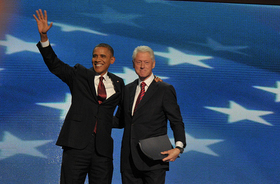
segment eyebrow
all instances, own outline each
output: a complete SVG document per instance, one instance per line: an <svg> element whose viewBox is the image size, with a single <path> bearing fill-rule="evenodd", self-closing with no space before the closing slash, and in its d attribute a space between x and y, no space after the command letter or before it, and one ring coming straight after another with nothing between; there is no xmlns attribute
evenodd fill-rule
<svg viewBox="0 0 280 184"><path fill-rule="evenodd" d="M100 56L105 57L106 57L106 54L100 54ZM93 57L98 55L99 54L94 54L92 55Z"/></svg>

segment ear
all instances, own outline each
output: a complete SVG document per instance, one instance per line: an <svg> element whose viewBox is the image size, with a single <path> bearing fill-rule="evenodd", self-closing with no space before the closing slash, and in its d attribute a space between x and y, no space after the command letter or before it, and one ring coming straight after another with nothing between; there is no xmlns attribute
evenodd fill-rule
<svg viewBox="0 0 280 184"><path fill-rule="evenodd" d="M135 68L135 64L133 60L132 59L133 67L134 68Z"/></svg>
<svg viewBox="0 0 280 184"><path fill-rule="evenodd" d="M115 61L115 57L113 57L115 56L111 57L110 62L110 64L113 64Z"/></svg>
<svg viewBox="0 0 280 184"><path fill-rule="evenodd" d="M153 63L152 70L155 66L155 59Z"/></svg>

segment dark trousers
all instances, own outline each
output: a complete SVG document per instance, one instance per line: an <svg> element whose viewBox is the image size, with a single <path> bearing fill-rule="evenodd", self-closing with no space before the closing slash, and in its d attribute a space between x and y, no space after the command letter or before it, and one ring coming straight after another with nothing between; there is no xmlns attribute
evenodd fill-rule
<svg viewBox="0 0 280 184"><path fill-rule="evenodd" d="M93 135L91 140L88 146L84 149L80 150L69 148L64 148L63 151L61 171L61 175L60 184L84 184L86 176L88 173L89 183L92 184L111 184L112 180L113 168L113 163L112 159L105 157L101 156L96 152L95 145L95 136Z"/></svg>
<svg viewBox="0 0 280 184"><path fill-rule="evenodd" d="M133 162L131 156L129 160L130 162L130 167L128 167L121 173L122 179L122 184L163 184L165 183L166 169L160 169L148 171L141 171L137 169Z"/></svg>
<svg viewBox="0 0 280 184"><path fill-rule="evenodd" d="M122 184L164 184L165 182L166 170L164 169L157 169L159 170L145 171L138 171L126 170L122 172Z"/></svg>

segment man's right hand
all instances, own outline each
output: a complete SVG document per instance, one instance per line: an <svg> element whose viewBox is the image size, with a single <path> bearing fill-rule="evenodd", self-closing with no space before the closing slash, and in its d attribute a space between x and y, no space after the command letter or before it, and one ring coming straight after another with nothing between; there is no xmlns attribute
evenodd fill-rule
<svg viewBox="0 0 280 184"><path fill-rule="evenodd" d="M48 40L47 35L48 30L52 27L53 23L51 21L50 25L48 25L47 16L47 12L48 11L44 10L44 15L41 9L37 10L36 9L37 18L35 14L33 14L33 16L35 19L37 23L38 29L39 32L41 37L41 41L43 42Z"/></svg>

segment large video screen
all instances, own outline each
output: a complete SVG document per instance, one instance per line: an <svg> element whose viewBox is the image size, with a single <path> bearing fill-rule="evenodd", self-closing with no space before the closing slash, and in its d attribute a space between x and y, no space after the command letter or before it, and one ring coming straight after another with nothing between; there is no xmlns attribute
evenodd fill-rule
<svg viewBox="0 0 280 184"><path fill-rule="evenodd" d="M60 59L71 66L79 63L88 68L92 67L91 60L93 47L99 43L108 43L115 49L116 62L110 66L109 71L123 78L127 85L137 78L132 65L132 53L135 47L142 45L150 46L155 51L156 63L153 73L175 87L185 127L187 146L180 158L170 164L170 169L167 173L166 184L182 184L186 183L199 184L269 184L280 183L280 145L280 32L280 6L273 5L220 3L179 1L135 0L89 0L85 1L67 0L56 1L28 0L9 1L3 0L1 6L0 50L0 184L48 184L59 183L62 149L55 144L66 114L71 102L71 94L66 84L49 72L36 46L40 39L36 22L32 16L39 8L48 11L48 20L54 23L48 34L52 47ZM113 184L121 184L120 167L120 151L123 129L113 129L112 134L114 141L114 163ZM174 145L173 133L169 126L168 133L169 137Z"/></svg>

